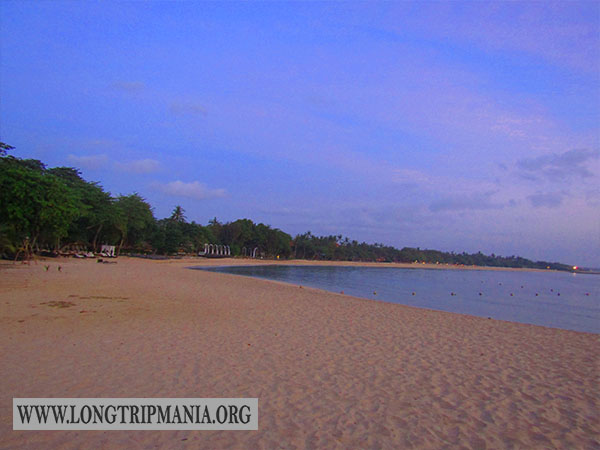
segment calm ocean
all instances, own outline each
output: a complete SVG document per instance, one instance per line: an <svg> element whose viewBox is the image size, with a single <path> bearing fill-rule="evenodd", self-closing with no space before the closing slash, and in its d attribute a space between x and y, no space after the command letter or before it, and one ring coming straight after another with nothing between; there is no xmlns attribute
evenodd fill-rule
<svg viewBox="0 0 600 450"><path fill-rule="evenodd" d="M298 285L303 285L365 298L419 307L504 320L586 332L600 333L600 276L555 272L411 269L384 267L308 266L264 265L260 266L236 266L205 268L197 269L275 280Z"/></svg>

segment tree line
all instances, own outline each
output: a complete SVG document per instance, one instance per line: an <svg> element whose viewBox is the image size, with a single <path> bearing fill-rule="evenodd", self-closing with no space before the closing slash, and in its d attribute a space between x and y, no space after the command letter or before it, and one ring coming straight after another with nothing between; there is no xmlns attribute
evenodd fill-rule
<svg viewBox="0 0 600 450"><path fill-rule="evenodd" d="M205 244L229 245L233 256L241 256L244 249L258 248L261 257L356 261L409 262L507 267L547 268L569 270L569 266L541 261L535 262L517 256L505 257L481 254L453 253L407 247L399 249L381 244L360 243L340 235L316 236L309 232L294 237L276 228L247 219L223 223L214 218L206 226L186 219L184 209L177 205L169 217L157 220L149 203L137 193L113 197L98 183L84 180L79 170L72 167L59 167L49 168L39 160L18 158L8 154L14 148L0 142L0 257L13 258L20 253L59 253L73 246L89 251L98 252L102 244L116 245L118 253L171 255L182 254L196 254L204 249Z"/></svg>
<svg viewBox="0 0 600 450"><path fill-rule="evenodd" d="M118 253L133 253L171 255L178 254L195 254L202 250L205 244L225 244L230 246L233 255L241 255L243 248L259 248L261 255L268 257L278 256L288 258L291 252L291 236L270 226L244 219L229 223L221 223L215 218L205 226L187 221L184 210L179 206L175 207L170 217L158 220L154 216L152 208L138 193L113 197L96 182L89 182L83 179L79 170L72 167L61 167L49 168L41 161L34 159L21 159L8 154L12 147L2 143L0 147L0 255L4 257L14 257L20 252L26 254L40 252L59 253L71 247L97 252L103 244L116 245Z"/></svg>
<svg viewBox="0 0 600 450"><path fill-rule="evenodd" d="M341 235L315 236L309 232L296 236L293 242L293 251L296 258L303 259L314 259L352 261L367 261L413 263L444 264L476 266L550 269L557 270L570 270L572 267L564 264L541 261L536 262L517 256L504 257L495 255L486 255L480 252L474 254L446 252L407 247L400 249L382 244L369 244L350 239Z"/></svg>

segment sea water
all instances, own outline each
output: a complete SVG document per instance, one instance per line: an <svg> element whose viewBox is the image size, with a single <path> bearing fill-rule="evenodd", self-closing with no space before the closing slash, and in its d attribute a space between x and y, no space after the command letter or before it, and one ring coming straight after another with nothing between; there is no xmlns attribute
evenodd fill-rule
<svg viewBox="0 0 600 450"><path fill-rule="evenodd" d="M197 269L268 279L317 288L359 297L431 309L585 332L600 333L600 276L562 272L471 270L418 269L385 267L264 265L247 266L203 267Z"/></svg>

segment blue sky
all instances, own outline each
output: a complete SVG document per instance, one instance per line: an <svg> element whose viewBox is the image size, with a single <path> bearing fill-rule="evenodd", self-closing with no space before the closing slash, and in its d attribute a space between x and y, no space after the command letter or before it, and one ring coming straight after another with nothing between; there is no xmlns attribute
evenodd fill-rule
<svg viewBox="0 0 600 450"><path fill-rule="evenodd" d="M188 218L204 224L214 217L224 222L247 217L295 234L310 230L316 234L342 234L361 241L446 250L493 253L600 267L600 5L596 2L466 2L333 2L277 3L127 2L5 2L0 3L0 139L16 147L15 156L41 159L51 166L74 166L114 195L138 192L154 206L157 219L168 216L176 204L184 207Z"/></svg>

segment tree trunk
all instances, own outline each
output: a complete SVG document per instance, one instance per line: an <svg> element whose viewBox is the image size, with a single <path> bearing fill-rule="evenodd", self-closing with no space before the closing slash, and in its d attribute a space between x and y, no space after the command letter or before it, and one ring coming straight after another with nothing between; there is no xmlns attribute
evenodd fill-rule
<svg viewBox="0 0 600 450"><path fill-rule="evenodd" d="M35 245L37 245L38 236L39 234L35 236L32 241L29 242L28 256L28 260L33 258L33 249ZM37 265L37 262L36 263Z"/></svg>
<svg viewBox="0 0 600 450"><path fill-rule="evenodd" d="M120 255L120 251L122 246L124 242L124 238L123 236L118 246L117 251L117 255L115 256L119 256Z"/></svg>
<svg viewBox="0 0 600 450"><path fill-rule="evenodd" d="M97 252L97 239L103 226L101 223L97 230L93 239L93 251L96 252Z"/></svg>

